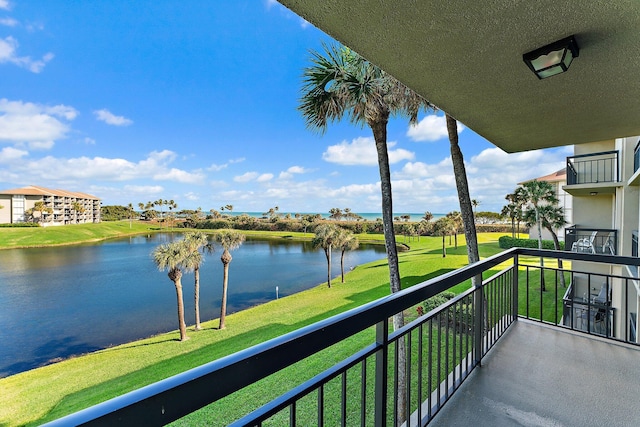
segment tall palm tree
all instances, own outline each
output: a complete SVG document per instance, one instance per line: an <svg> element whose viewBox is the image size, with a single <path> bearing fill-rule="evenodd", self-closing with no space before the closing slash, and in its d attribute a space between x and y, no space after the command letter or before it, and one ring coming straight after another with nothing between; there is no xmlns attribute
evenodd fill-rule
<svg viewBox="0 0 640 427"><path fill-rule="evenodd" d="M188 251L200 253L209 253L213 252L213 246L209 241L207 235L203 232L198 231L196 232L189 232L184 234L184 241ZM193 268L194 274L194 295L195 317L195 330L201 330L199 299L200 281L200 267L205 258L201 256L199 261L197 257L192 257L191 262L197 262L190 266Z"/></svg>
<svg viewBox="0 0 640 427"><path fill-rule="evenodd" d="M554 204L541 205L538 210L538 218L543 227L549 231L554 242L554 247L556 251L560 250L560 245L556 230L566 225L567 223L564 212L564 209ZM524 214L524 219L529 227L536 223L536 214L534 209L528 209ZM561 271L563 268L563 263L562 259L558 259L558 267ZM560 276L562 286L566 287L564 275L562 273Z"/></svg>
<svg viewBox="0 0 640 427"><path fill-rule="evenodd" d="M535 215L535 221L537 225L538 235L538 248L542 250L542 221L540 215L542 205L556 205L558 202L553 187L549 182L535 180L524 183L521 188L524 199L531 205ZM541 291L546 291L543 271L545 270L541 268ZM544 267L544 258L541 256L540 261L541 266Z"/></svg>
<svg viewBox="0 0 640 427"><path fill-rule="evenodd" d="M221 261L223 265L223 288L221 306L221 311L219 323L219 329L224 329L225 327L226 310L227 302L228 278L229 265L232 260L232 257L230 251L234 250L241 246L245 239L244 235L234 230L222 230L214 235L214 240L221 245L223 249L223 253L221 257Z"/></svg>
<svg viewBox="0 0 640 427"><path fill-rule="evenodd" d="M515 219L518 218L521 212L516 204L512 202L510 202L502 208L501 212L501 216L510 218L511 222L512 234L512 238L516 238L515 229Z"/></svg>
<svg viewBox="0 0 640 427"><path fill-rule="evenodd" d="M471 199L471 203L473 207L474 211L474 216L477 216L477 208L480 203L477 199Z"/></svg>
<svg viewBox="0 0 640 427"><path fill-rule="evenodd" d="M390 288L392 293L400 291L401 287L398 258L393 222L392 194L387 144L387 124L391 114L408 116L410 123L416 123L419 110L433 108L430 103L373 64L367 61L348 48L334 45L324 45L324 54L311 50L311 66L304 70L302 93L299 109L305 118L307 127L324 133L329 122L338 121L347 115L351 122L362 126L367 125L371 128L376 146L381 183L383 227L389 268ZM397 405L398 413L404 414L406 405L406 379L404 372L405 350L401 343L399 359L401 376L398 382L398 387L401 392ZM393 316L394 330L401 328L405 322L402 312Z"/></svg>
<svg viewBox="0 0 640 427"><path fill-rule="evenodd" d="M176 292L177 301L178 319L180 335L180 342L188 339L186 332L186 325L184 317L184 306L182 286L181 281L183 270L189 270L189 263L184 261L189 257L185 246L182 241L159 245L152 253L153 260L160 271L168 270L168 277L174 284Z"/></svg>
<svg viewBox="0 0 640 427"><path fill-rule="evenodd" d="M434 234L442 236L442 258L446 257L446 251L445 236L450 235L453 231L453 226L451 217L446 216L438 219L434 224Z"/></svg>
<svg viewBox="0 0 640 427"><path fill-rule="evenodd" d="M349 250L354 250L358 248L359 244L358 238L350 231L345 229L341 228L338 233L336 248L339 248L341 251L341 282L345 284L344 273L344 260L345 252Z"/></svg>
<svg viewBox="0 0 640 427"><path fill-rule="evenodd" d="M331 288L331 256L332 248L337 246L339 242L340 230L336 225L330 224L321 224L315 228L315 235L311 242L315 248L321 247L324 251L327 262L327 283L329 288Z"/></svg>
<svg viewBox="0 0 640 427"><path fill-rule="evenodd" d="M461 216L464 227L468 258L470 264L480 261L474 215L471 202L463 156L458 143L458 137L457 124L456 120L445 113L447 129L450 143L451 156L456 184ZM482 276L473 276L472 283L474 287L480 286L482 281Z"/></svg>
<svg viewBox="0 0 640 427"><path fill-rule="evenodd" d="M461 213L457 211L453 211L445 215L450 219L450 223L451 233L454 235L455 246L456 250L458 246L457 240L457 236L460 230L460 228L464 228L464 226Z"/></svg>

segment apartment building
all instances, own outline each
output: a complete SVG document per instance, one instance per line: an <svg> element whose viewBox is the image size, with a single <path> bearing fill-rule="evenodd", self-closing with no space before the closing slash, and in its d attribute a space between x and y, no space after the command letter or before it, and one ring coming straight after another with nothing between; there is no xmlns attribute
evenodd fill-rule
<svg viewBox="0 0 640 427"><path fill-rule="evenodd" d="M566 229L565 236L566 250L583 253L611 255L638 256L638 230L640 226L639 204L640 174L640 159L639 148L640 138L636 136L576 145L574 155L567 158L567 182L563 189L573 198L573 226ZM565 316L569 305L574 309L574 317L582 320L583 328L602 333L609 333L619 338L629 337L631 342L638 342L637 329L637 319L640 308L640 286L638 268L630 266L618 266L592 263L584 261L574 261L574 268L588 272L588 274L573 277L572 285L565 296ZM597 274L616 276L606 280ZM587 312L589 317L583 318Z"/></svg>
<svg viewBox="0 0 640 427"><path fill-rule="evenodd" d="M89 194L56 189L56 190L32 185L25 187L0 191L0 223L16 223L34 220L45 226L85 223L100 223L101 203L99 198ZM37 202L42 202L45 209L41 211L33 210Z"/></svg>

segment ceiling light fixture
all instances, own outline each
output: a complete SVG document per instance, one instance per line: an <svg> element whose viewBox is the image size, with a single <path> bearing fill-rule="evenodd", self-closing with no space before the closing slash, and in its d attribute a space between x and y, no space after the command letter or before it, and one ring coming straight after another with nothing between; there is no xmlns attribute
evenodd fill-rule
<svg viewBox="0 0 640 427"><path fill-rule="evenodd" d="M523 54L523 60L539 79L543 79L567 71L574 58L579 56L579 48L573 35L527 53Z"/></svg>

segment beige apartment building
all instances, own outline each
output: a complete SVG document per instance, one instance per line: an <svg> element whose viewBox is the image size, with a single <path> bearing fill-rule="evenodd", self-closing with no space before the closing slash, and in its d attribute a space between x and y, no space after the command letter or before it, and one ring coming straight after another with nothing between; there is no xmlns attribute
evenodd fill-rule
<svg viewBox="0 0 640 427"><path fill-rule="evenodd" d="M567 228L565 235L566 250L599 255L609 255L638 256L638 230L640 226L640 155L639 150L640 138L636 136L575 145L575 155L567 158L567 180L564 190L572 196L573 226ZM619 338L628 337L631 342L638 342L637 320L640 309L640 276L636 267L599 264L583 261L573 261L575 269L593 273L573 277L572 286L565 297L565 303L573 299L576 319L589 312L589 318L583 319L584 327L596 332L607 333ZM586 310L580 303L591 304L591 310ZM606 279L597 273L615 277Z"/></svg>
<svg viewBox="0 0 640 427"><path fill-rule="evenodd" d="M0 191L0 223L18 223L28 221L31 217L44 226L49 226L84 223L100 223L101 203L99 198L89 194L56 189L50 189L33 185L21 188ZM40 212L32 212L36 202L42 202L47 210Z"/></svg>

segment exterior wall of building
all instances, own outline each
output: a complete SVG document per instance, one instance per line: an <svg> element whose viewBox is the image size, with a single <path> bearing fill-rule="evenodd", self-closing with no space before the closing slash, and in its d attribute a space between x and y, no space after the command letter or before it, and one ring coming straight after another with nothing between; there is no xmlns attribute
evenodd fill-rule
<svg viewBox="0 0 640 427"><path fill-rule="evenodd" d="M72 193L61 190L50 190L37 187L26 187L22 189L12 190L0 195L0 205L6 206L0 212L0 223L10 223L23 222L27 220L26 212L34 208L37 202L43 202L45 207L51 209L51 213L45 212L35 212L34 214L40 223L44 226L84 223L100 223L100 200L91 196L78 193Z"/></svg>
<svg viewBox="0 0 640 427"><path fill-rule="evenodd" d="M573 223L579 227L601 229L613 229L617 231L617 254L631 257L633 236L640 228L640 173L634 172L634 151L638 141L638 136L594 143L575 145L575 155L605 152L613 150L618 150L619 183L615 183L613 194L602 194L601 183L594 184L591 192L587 190L573 197ZM640 280L631 280L629 289L624 289L625 280L615 279L612 284L611 303L615 310L614 334L619 337L624 337L629 331L631 318L636 318L640 310ZM603 267L599 269L589 262L574 262L574 267L585 271L606 273L633 278L639 278L638 270L627 267ZM577 279L574 284L574 294L578 296L589 291L584 283ZM591 293L598 291L601 283L591 283ZM625 297L627 302L626 308L624 305Z"/></svg>
<svg viewBox="0 0 640 427"><path fill-rule="evenodd" d="M0 195L0 204L3 208L0 209L0 223L11 223L12 207L11 200L11 196L7 195Z"/></svg>

